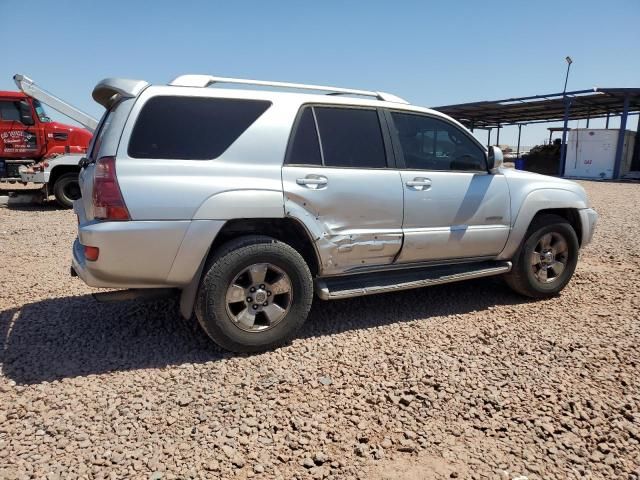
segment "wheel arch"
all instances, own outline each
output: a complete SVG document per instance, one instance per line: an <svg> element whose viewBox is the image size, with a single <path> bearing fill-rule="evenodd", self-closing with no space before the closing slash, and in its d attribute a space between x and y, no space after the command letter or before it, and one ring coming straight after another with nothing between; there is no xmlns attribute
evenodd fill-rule
<svg viewBox="0 0 640 480"><path fill-rule="evenodd" d="M214 240L209 251L208 257L213 256L220 246L229 241L242 236L255 234L268 236L287 244L296 249L303 257L313 275L317 275L320 266L318 254L310 235L302 223L291 217L283 218L266 218L236 219L227 221Z"/></svg>
<svg viewBox="0 0 640 480"><path fill-rule="evenodd" d="M545 214L555 214L567 220L574 230L578 238L578 241L581 247L582 243L583 232L581 219L577 208L550 208L538 210L532 219L530 224L538 217Z"/></svg>
<svg viewBox="0 0 640 480"><path fill-rule="evenodd" d="M48 183L49 187L52 188L54 187L56 181L63 175L69 173L79 173L81 168L77 165L59 165L54 167L53 167L50 173Z"/></svg>
<svg viewBox="0 0 640 480"><path fill-rule="evenodd" d="M190 283L183 288L180 303L180 311L185 318L189 318L193 312L197 290L202 278L205 265L210 261L223 244L240 237L250 235L266 235L289 245L299 252L307 264L313 276L318 274L320 266L319 256L311 236L304 225L297 220L290 217L283 218L257 218L237 219L226 221L211 243L206 255L202 259L199 266Z"/></svg>
<svg viewBox="0 0 640 480"><path fill-rule="evenodd" d="M517 214L514 216L508 241L497 259L510 259L516 254L531 224L537 216L547 213L556 214L566 219L572 225L581 245L583 238L583 229L579 211L588 207L585 200L573 191L559 188L545 188L535 190L529 193L522 202Z"/></svg>

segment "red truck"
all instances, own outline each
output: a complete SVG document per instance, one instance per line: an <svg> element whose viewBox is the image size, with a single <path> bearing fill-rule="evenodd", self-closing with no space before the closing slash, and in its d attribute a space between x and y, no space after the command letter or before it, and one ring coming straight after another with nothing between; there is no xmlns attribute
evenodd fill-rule
<svg viewBox="0 0 640 480"><path fill-rule="evenodd" d="M7 91L0 91L0 181L15 183L21 181L20 168L24 165L36 170L48 167L47 161L60 156L69 155L74 161L72 165L62 165L51 172L48 181L59 203L66 207L70 207L73 200L80 195L77 185L77 176L80 169L75 161L80 159L86 152L93 133L90 130L53 121L47 116L40 99L57 110L90 128L95 128L95 120L36 86L28 77L16 75L14 79L23 92ZM64 176L65 189L55 188L55 184Z"/></svg>

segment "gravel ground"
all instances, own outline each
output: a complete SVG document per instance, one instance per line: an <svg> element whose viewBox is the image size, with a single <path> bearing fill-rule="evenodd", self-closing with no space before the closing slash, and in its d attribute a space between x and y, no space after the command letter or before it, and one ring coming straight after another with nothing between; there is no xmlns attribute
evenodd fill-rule
<svg viewBox="0 0 640 480"><path fill-rule="evenodd" d="M269 353L242 357L220 351L190 322L180 321L174 302L97 304L90 295L92 290L68 274L75 219L72 213L51 207L12 209L0 206L0 478L281 478L352 479L513 478L640 478L640 297L640 184L584 183L601 218L594 242L584 250L574 280L558 299L532 302L511 293L497 278L372 297L314 304L309 320L293 344Z"/></svg>

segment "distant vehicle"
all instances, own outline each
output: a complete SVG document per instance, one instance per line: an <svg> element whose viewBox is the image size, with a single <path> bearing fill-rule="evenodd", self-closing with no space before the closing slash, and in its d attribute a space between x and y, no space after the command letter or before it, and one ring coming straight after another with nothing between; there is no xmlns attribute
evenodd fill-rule
<svg viewBox="0 0 640 480"><path fill-rule="evenodd" d="M71 271L91 286L133 289L97 295L110 300L181 291L180 310L186 318L194 312L206 333L221 346L232 351L256 351L271 348L289 339L307 318L314 293L325 301L503 274L514 291L535 298L547 298L560 292L572 278L580 248L591 240L597 215L590 207L583 187L571 181L502 168L502 153L498 147L485 148L460 123L436 111L411 105L396 96L384 93L320 86L191 75L177 77L167 86L151 86L142 80L106 79L95 87L92 97L106 108L79 178L83 197L73 204L79 220ZM296 93L249 89L204 88L219 83L298 89ZM300 90L329 93L311 95Z"/></svg>
<svg viewBox="0 0 640 480"><path fill-rule="evenodd" d="M78 164L85 154L97 121L40 88L30 78L18 74L13 77L21 92L0 91L0 182L30 182L42 183L44 187L51 190L59 204L70 209L73 202L80 194L77 179L80 168ZM46 114L43 103L48 105L84 125L87 129L72 126L52 121Z"/></svg>

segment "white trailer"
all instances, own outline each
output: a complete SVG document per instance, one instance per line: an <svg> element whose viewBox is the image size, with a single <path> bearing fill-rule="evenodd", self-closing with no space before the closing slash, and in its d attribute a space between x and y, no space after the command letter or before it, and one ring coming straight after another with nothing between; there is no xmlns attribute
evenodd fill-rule
<svg viewBox="0 0 640 480"><path fill-rule="evenodd" d="M569 133L565 166L565 177L596 179L613 179L616 151L620 133L618 129L583 129L572 129ZM635 132L628 130L623 132L624 138L620 173L621 177L628 173L632 162L635 140Z"/></svg>

